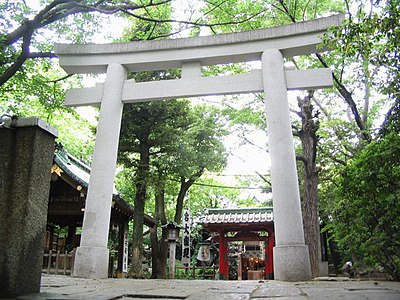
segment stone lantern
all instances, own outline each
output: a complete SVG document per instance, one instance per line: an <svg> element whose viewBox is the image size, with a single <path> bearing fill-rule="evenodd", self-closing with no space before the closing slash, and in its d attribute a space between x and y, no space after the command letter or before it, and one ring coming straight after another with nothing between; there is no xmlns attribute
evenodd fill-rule
<svg viewBox="0 0 400 300"><path fill-rule="evenodd" d="M179 234L180 230L182 227L180 226L175 222L170 221L170 222L163 226L167 228L167 239L169 242L174 241L176 241L175 242L179 240Z"/></svg>
<svg viewBox="0 0 400 300"><path fill-rule="evenodd" d="M170 221L170 222L163 226L167 228L167 238L169 245L169 278L174 280L175 276L175 267L176 261L175 263L176 249L176 243L179 239L179 232L182 227L180 226L175 222Z"/></svg>

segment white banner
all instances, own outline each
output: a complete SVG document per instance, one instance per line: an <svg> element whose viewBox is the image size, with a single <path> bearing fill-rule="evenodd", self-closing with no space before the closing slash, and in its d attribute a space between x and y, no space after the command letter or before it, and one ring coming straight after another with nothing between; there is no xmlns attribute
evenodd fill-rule
<svg viewBox="0 0 400 300"><path fill-rule="evenodd" d="M122 271L123 273L127 273L128 271L128 245L129 229L128 224L127 222L124 226L124 232L123 251L123 258Z"/></svg>
<svg viewBox="0 0 400 300"><path fill-rule="evenodd" d="M186 267L190 268L190 260L191 256L190 245L191 241L190 240L190 214L188 210L186 210L184 216L184 220L183 225L184 223L184 229L182 237L182 264Z"/></svg>

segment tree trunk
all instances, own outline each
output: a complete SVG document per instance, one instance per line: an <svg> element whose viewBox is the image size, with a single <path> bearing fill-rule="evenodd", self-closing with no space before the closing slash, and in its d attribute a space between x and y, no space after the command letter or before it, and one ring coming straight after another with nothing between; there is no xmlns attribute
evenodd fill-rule
<svg viewBox="0 0 400 300"><path fill-rule="evenodd" d="M341 258L339 250L335 240L328 234L328 245L330 253L331 260L333 264L335 273L338 274L339 274L340 271L342 258Z"/></svg>
<svg viewBox="0 0 400 300"><path fill-rule="evenodd" d="M174 220L176 223L180 224L182 219L183 206L185 197L187 192L189 189L198 178L203 174L205 168L201 168L186 181L184 177L181 177L181 184L179 193L177 199L175 215Z"/></svg>
<svg viewBox="0 0 400 300"><path fill-rule="evenodd" d="M156 279L157 277L159 265L158 264L157 258L159 254L158 247L157 228L157 226L154 226L150 228L150 240L151 244L152 264L152 272L151 277L152 279Z"/></svg>
<svg viewBox="0 0 400 300"><path fill-rule="evenodd" d="M158 239L157 232L155 232L152 238L152 263L153 267L152 272L152 278L159 279L166 279L166 266L168 247L167 237L167 233L166 228L162 227L162 235L159 241ZM160 174L156 184L155 207L155 218L160 220L161 226L166 224L167 222L165 214L165 180L162 174Z"/></svg>
<svg viewBox="0 0 400 300"><path fill-rule="evenodd" d="M317 189L318 183L318 171L316 166L317 138L316 133L319 127L319 122L313 118L318 116L313 114L313 107L311 104L311 99L313 95L313 91L309 91L309 94L304 99L298 98L298 104L301 110L300 115L302 119L302 130L298 133L301 139L303 152L300 160L303 162L305 175L304 178L304 192L302 202L302 208L303 222L305 242L308 246L311 266L312 276L316 278L319 274L320 248L320 235L318 214L317 201L318 193Z"/></svg>
<svg viewBox="0 0 400 300"><path fill-rule="evenodd" d="M311 266L312 276L315 277L319 276L319 263L321 259L320 254L320 235L318 214L317 201L317 196L318 174L315 172L309 173L310 170L306 172L304 180L304 198L302 202L303 221L305 241L306 245L308 245Z"/></svg>
<svg viewBox="0 0 400 300"><path fill-rule="evenodd" d="M165 279L166 277L167 263L168 249L167 234L167 230L166 228L162 228L162 235L160 240L158 243L159 255L157 260L158 266L157 278L160 279Z"/></svg>
<svg viewBox="0 0 400 300"><path fill-rule="evenodd" d="M195 181L190 181L192 180L185 181L185 178L181 178L181 181L180 190L177 197L176 207L174 221L179 224L181 223L183 208L184 199L188 190L193 183Z"/></svg>
<svg viewBox="0 0 400 300"><path fill-rule="evenodd" d="M354 117L355 122L359 129L361 135L361 139L368 142L372 139L370 132L366 129L366 124L363 123L362 117L359 112L359 111L350 91L346 88L339 78L332 72L333 82L334 80L334 85L337 89L340 94L348 105ZM316 56L325 68L329 68L328 64L326 63L321 54L315 54Z"/></svg>
<svg viewBox="0 0 400 300"><path fill-rule="evenodd" d="M135 278L144 278L144 273L142 268L143 254L143 234L144 212L146 196L147 186L147 180L149 169L149 162L150 158L149 151L149 146L145 143L140 144L140 162L137 173L136 186L136 193L134 203L134 224L133 231L132 254L131 264L130 277Z"/></svg>

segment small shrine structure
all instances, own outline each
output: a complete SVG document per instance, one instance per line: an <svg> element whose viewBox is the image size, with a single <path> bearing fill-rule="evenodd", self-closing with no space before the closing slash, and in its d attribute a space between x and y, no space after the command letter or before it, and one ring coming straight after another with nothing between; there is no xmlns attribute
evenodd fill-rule
<svg viewBox="0 0 400 300"><path fill-rule="evenodd" d="M228 244L232 242L243 242L243 247L238 251L237 262L238 260L237 269L238 279L253 279L257 280L274 278L273 257L273 249L275 242L274 232L273 211L272 207L264 207L260 208L221 209L209 209L202 222L203 228L214 236L214 241L219 244L219 279L229 279L229 260L228 262L229 249ZM257 246L260 242L264 243L264 253L260 253L262 248ZM251 255L246 256L246 243L248 250L254 250ZM253 245L252 249L249 245Z"/></svg>

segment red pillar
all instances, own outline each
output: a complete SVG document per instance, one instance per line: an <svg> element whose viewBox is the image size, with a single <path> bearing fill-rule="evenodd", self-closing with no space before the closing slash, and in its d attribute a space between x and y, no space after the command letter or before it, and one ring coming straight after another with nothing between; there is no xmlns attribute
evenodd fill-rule
<svg viewBox="0 0 400 300"><path fill-rule="evenodd" d="M268 231L268 237L267 242L268 244L266 248L266 262L265 260L266 266L266 278L269 279L273 279L274 274L273 261L273 248L275 243L275 239L274 234L272 231Z"/></svg>
<svg viewBox="0 0 400 300"><path fill-rule="evenodd" d="M226 244L225 234L222 232L220 232L219 237L219 279L228 280L229 278L229 272L228 255L227 242Z"/></svg>
<svg viewBox="0 0 400 300"><path fill-rule="evenodd" d="M269 235L264 242L264 277L265 279L269 279L270 270L269 261Z"/></svg>

